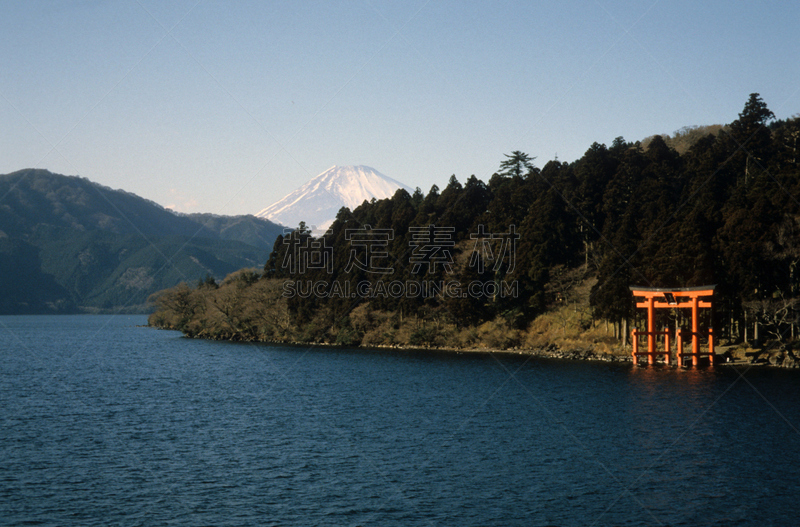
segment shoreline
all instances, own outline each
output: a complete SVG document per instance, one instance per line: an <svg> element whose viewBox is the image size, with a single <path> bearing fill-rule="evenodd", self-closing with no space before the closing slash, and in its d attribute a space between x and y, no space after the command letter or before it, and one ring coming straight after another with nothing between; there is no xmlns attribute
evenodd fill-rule
<svg viewBox="0 0 800 527"><path fill-rule="evenodd" d="M598 352L593 349L563 349L553 344L538 349L526 348L501 349L477 348L429 347L399 345L347 345L323 342L280 341L276 340L261 340L238 338L216 338L199 335L188 335L182 332L183 338L217 341L279 345L303 347L319 347L370 350L394 350L458 354L502 354L558 360L604 362L633 364L631 352L613 353L605 351ZM717 348L725 351L715 353L714 366L746 366L769 367L780 369L800 369L800 361L791 351L781 350L754 350L750 348L729 346ZM181 331L149 324L144 327L162 330ZM678 368L674 362L666 366L661 360L654 364L660 367L668 366ZM646 361L640 361L639 367L648 367ZM698 367L705 368L709 367L706 361ZM683 369L688 369L693 367L684 365Z"/></svg>

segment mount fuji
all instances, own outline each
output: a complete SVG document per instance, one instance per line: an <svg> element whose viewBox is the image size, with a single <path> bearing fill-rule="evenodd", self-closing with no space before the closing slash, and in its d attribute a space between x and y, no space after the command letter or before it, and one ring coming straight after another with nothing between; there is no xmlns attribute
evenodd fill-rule
<svg viewBox="0 0 800 527"><path fill-rule="evenodd" d="M413 194L413 189L402 183L390 178L368 166L333 166L282 199L257 213L256 216L290 227L297 227L302 220L311 228L324 231L332 224L340 208L347 207L352 210L362 204L364 200L391 198L400 187Z"/></svg>

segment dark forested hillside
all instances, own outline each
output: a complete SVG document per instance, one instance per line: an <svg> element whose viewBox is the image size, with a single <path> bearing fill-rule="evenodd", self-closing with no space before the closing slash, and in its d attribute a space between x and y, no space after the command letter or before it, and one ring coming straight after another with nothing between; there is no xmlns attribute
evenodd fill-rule
<svg viewBox="0 0 800 527"><path fill-rule="evenodd" d="M129 192L111 189L77 176L64 176L37 169L27 169L0 176L0 229L12 238L26 238L41 224L85 231L99 230L119 234L140 234L146 236L171 235L241 241L257 247L273 243L276 236L282 232L282 227L269 221L251 216L222 216L210 214L179 214Z"/></svg>
<svg viewBox="0 0 800 527"><path fill-rule="evenodd" d="M141 233L145 235L162 234L192 236L198 233L199 225L188 218L179 216L160 206L130 193L101 186L84 178L54 174L44 170L27 169L0 176L0 227L9 237L22 238L29 236L35 227L42 224L84 231L100 230L120 234Z"/></svg>
<svg viewBox="0 0 800 527"><path fill-rule="evenodd" d="M0 304L0 313L68 312L124 309L138 311L149 309L146 300L151 293L184 281L197 281L208 276L220 278L240 268L263 265L282 226L250 216L229 217L206 215L180 215L128 192L107 188L82 178L29 169L0 176L0 240L4 241L1 253L5 271L1 279L3 300Z"/></svg>
<svg viewBox="0 0 800 527"><path fill-rule="evenodd" d="M270 221L250 215L226 216L204 213L186 214L189 219L203 227L203 232L212 233L212 237L217 237L221 239L238 241L254 247L271 247L278 235L283 233L283 227Z"/></svg>
<svg viewBox="0 0 800 527"><path fill-rule="evenodd" d="M75 310L70 294L56 282L53 276L43 272L38 248L22 240L13 240L7 237L0 237L0 303L0 314L30 314L48 312L71 312Z"/></svg>
<svg viewBox="0 0 800 527"><path fill-rule="evenodd" d="M605 320L622 339L624 325L636 318L629 286L684 287L716 284L714 324L716 333L728 341L741 341L759 330L763 338L786 340L794 338L800 252L800 171L797 154L800 119L777 121L758 94L752 94L736 120L692 141L682 154L660 136L651 137L646 147L617 137L610 146L595 143L574 163L548 161L541 168L524 152L513 152L500 163L498 172L485 183L472 176L462 183L454 175L443 189L435 186L427 193L398 191L392 198L365 204L352 211L342 209L328 234L317 240L302 228L278 240L261 276L241 273L220 286L164 292L153 323L181 328L188 333L228 338L279 339L374 344L457 344L497 341L506 346L526 345L546 319L552 322L578 305L577 296L582 291L589 311L562 323L565 335L569 325L588 329ZM682 313L664 313L670 323L681 321Z"/></svg>

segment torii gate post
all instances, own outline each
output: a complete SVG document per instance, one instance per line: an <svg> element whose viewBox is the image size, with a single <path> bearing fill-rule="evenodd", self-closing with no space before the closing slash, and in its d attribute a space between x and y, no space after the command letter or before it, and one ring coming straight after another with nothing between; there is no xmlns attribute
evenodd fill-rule
<svg viewBox="0 0 800 527"><path fill-rule="evenodd" d="M698 365L700 353L699 348L699 340L700 332L698 328L698 308L712 308L711 301L700 301L699 297L709 297L713 295L714 285L695 288L671 289L636 287L630 287L634 297L644 297L645 301L636 303L636 307L647 308L648 312L648 326L647 331L639 331L634 328L632 332L633 352L633 364L638 365L638 355L648 355L648 364L654 364L655 356L664 353L664 359L667 364L671 363L669 337L669 330L655 331L655 308L692 308L692 350L691 354L693 367ZM683 364L683 356L688 354L683 353L684 334L689 332L682 329L677 336L677 363L680 368ZM709 349L708 353L710 364L714 363L714 353L713 330L709 327L708 332ZM665 352L655 352L655 336L664 334L665 340ZM638 337L642 335L647 335L648 352L638 352ZM688 298L688 301L680 301L676 298ZM659 297L664 301L655 301Z"/></svg>

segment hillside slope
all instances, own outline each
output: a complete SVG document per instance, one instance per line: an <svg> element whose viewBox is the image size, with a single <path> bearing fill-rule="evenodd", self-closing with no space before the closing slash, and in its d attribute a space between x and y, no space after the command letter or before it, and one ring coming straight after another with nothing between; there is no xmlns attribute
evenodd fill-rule
<svg viewBox="0 0 800 527"><path fill-rule="evenodd" d="M0 313L98 311L146 311L149 294L182 281L192 282L211 276L219 279L236 269L263 265L282 227L271 222L251 216L180 215L131 193L102 186L83 178L53 174L45 170L28 169L0 176L0 239L4 240L2 251L3 264L9 268L2 281L5 294Z"/></svg>

